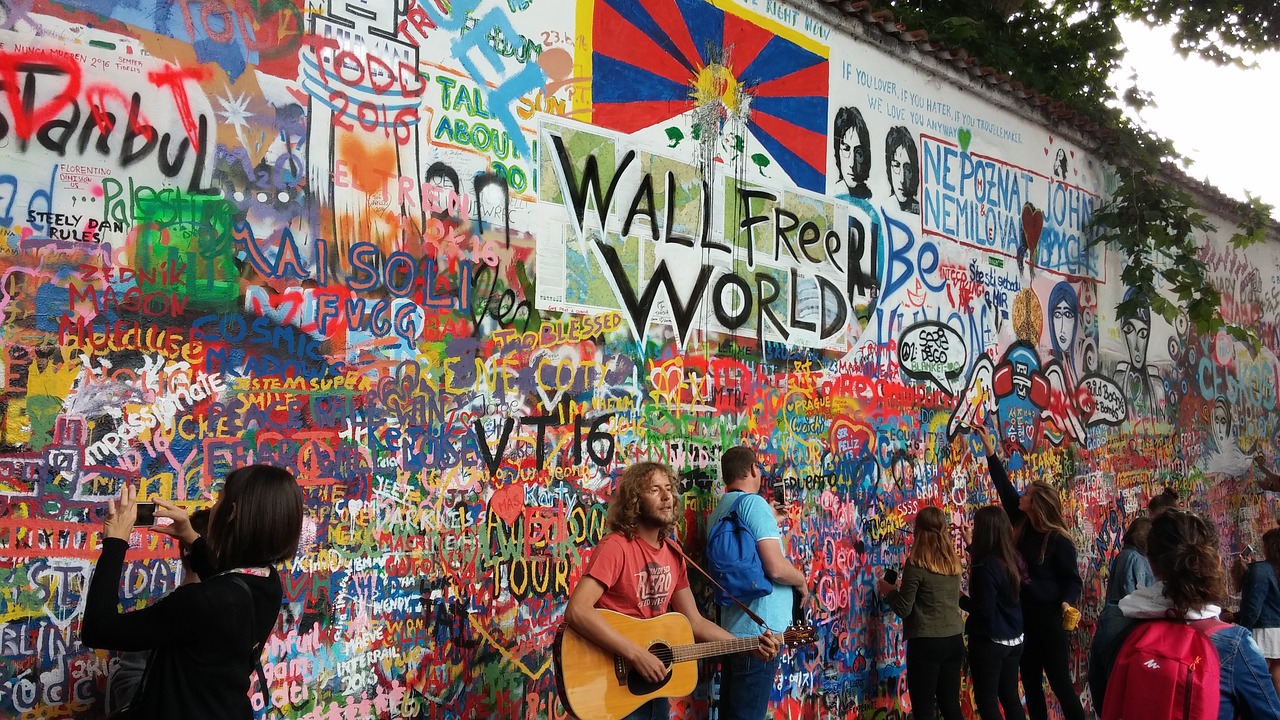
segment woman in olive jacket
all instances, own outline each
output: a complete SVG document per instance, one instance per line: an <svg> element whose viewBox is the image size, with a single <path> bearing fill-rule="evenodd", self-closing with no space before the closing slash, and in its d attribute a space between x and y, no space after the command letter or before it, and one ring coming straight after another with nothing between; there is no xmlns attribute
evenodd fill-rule
<svg viewBox="0 0 1280 720"><path fill-rule="evenodd" d="M902 619L906 642L906 678L914 716L918 720L934 720L939 712L944 720L961 720L960 693L961 668L964 656L963 627L959 606L961 561L947 532L946 516L939 507L926 507L917 514L913 531L914 542L904 570L901 588L882 580L878 581L879 594Z"/></svg>

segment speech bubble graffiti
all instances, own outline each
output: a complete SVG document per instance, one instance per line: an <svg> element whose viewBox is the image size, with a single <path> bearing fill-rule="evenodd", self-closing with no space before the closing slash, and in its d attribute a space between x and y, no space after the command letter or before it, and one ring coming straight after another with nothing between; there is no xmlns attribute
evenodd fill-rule
<svg viewBox="0 0 1280 720"><path fill-rule="evenodd" d="M1123 422L1127 414L1127 407L1125 398L1120 388L1109 378L1099 375L1089 375L1082 380L1081 385L1089 392L1092 402L1092 410L1089 414L1086 424L1090 426L1100 424L1116 426Z"/></svg>
<svg viewBox="0 0 1280 720"><path fill-rule="evenodd" d="M967 348L960 333L948 326L936 321L925 321L913 325L905 329L898 342L899 363L903 372L912 379L930 381L948 395L955 395L953 383L961 374L967 362Z"/></svg>

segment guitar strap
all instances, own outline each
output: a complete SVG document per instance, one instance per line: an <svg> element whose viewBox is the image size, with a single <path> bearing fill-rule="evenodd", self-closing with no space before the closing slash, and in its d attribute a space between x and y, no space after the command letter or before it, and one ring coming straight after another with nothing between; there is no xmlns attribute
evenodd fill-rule
<svg viewBox="0 0 1280 720"><path fill-rule="evenodd" d="M730 593L713 577L704 569L693 560L681 549L680 545L671 538L664 539L688 564L696 569L712 582L715 587L736 603L739 608L750 618L755 622L768 630L772 630L762 618L745 604Z"/></svg>

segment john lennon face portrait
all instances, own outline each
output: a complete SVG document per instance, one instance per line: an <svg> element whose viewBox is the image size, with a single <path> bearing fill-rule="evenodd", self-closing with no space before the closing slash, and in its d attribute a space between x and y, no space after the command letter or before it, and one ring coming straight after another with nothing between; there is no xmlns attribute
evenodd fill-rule
<svg viewBox="0 0 1280 720"><path fill-rule="evenodd" d="M843 193L851 197L865 199L870 198L872 194L866 182L870 175L871 162L869 130L860 111L853 107L844 107L837 111L832 134L834 159L839 173L839 182L844 186Z"/></svg>

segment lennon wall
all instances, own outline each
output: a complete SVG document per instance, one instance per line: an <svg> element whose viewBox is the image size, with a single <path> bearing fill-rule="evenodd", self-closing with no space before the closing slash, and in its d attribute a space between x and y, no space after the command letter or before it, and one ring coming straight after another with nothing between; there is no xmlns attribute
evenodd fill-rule
<svg viewBox="0 0 1280 720"><path fill-rule="evenodd" d="M206 502L229 467L257 460L292 467L305 487L308 520L301 554L284 575L288 605L265 656L273 703L287 718L559 718L548 648L579 570L604 530L605 501L623 465L637 458L660 458L681 471L686 542L697 549L717 493L718 453L741 441L757 446L788 501L788 540L815 587L818 644L789 655L774 691L777 718L896 717L907 710L901 631L869 590L884 565L900 563L915 510L940 503L958 526L994 496L961 431L966 424L997 423L1013 447L1016 478L1046 478L1062 487L1081 553L1086 611L1096 612L1126 515L1167 482L1215 518L1232 548L1252 543L1276 507L1257 491L1250 457L1277 450L1277 256L1272 246L1237 253L1218 232L1202 252L1224 294L1226 318L1258 330L1262 352L1143 317L1115 318L1121 260L1088 245L1087 223L1107 195L1108 170L1069 139L790 6L770 0L552 0L372 2L24 0L0 6L0 368L0 716L98 717L108 658L78 644L80 607L98 545L96 510L125 481L192 506ZM138 534L123 592L130 608L175 587L175 548ZM709 684L676 705L679 718L707 717Z"/></svg>

